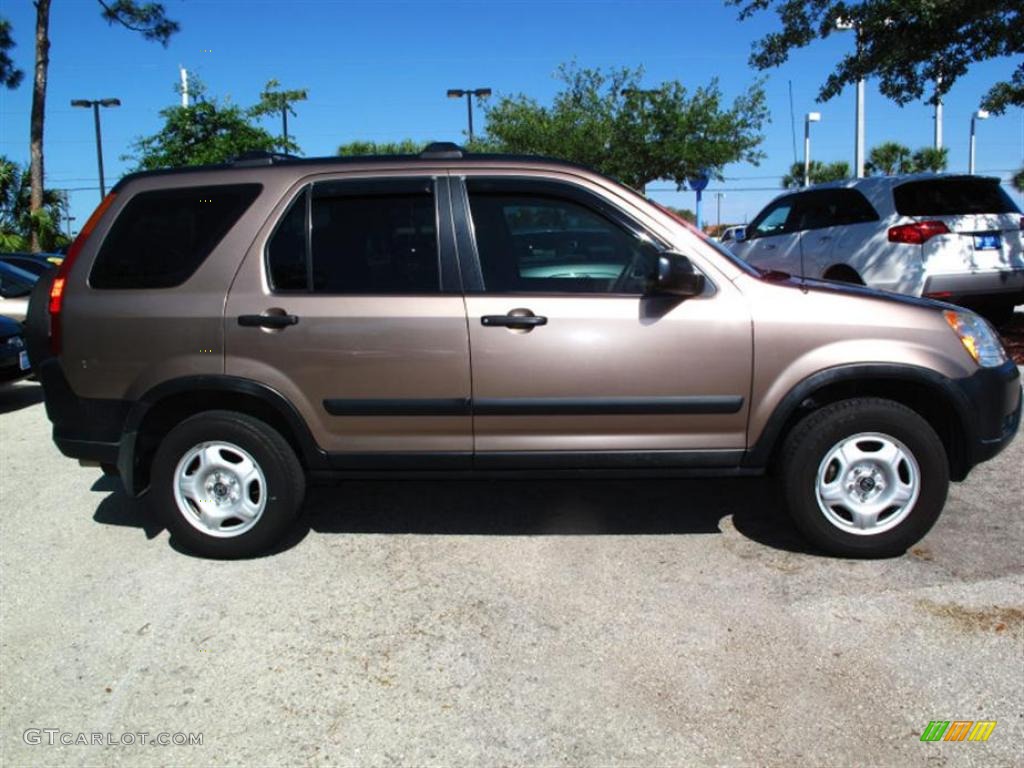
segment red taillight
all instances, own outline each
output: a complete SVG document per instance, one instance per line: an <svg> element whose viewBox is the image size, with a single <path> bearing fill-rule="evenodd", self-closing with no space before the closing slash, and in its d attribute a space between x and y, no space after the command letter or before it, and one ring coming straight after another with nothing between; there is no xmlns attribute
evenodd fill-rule
<svg viewBox="0 0 1024 768"><path fill-rule="evenodd" d="M891 227L888 231L888 238L890 242L921 245L936 235L949 234L949 228L941 221L925 221L912 224Z"/></svg>
<svg viewBox="0 0 1024 768"><path fill-rule="evenodd" d="M70 247L51 284L48 309L50 316L50 347L52 354L56 355L60 353L61 347L61 328L60 317L67 278L72 266L98 222L113 202L116 193L111 192L103 200L89 218Z"/></svg>

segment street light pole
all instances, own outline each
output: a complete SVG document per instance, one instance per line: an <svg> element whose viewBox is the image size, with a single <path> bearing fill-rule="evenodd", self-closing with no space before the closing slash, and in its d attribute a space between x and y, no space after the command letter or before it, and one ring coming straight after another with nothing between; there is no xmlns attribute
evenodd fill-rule
<svg viewBox="0 0 1024 768"><path fill-rule="evenodd" d="M855 144L854 168L856 178L864 178L865 157L864 126L865 122L864 113L865 81L861 77L856 84ZM860 27L856 22L848 19L837 19L836 28L840 30L852 30L855 34L855 42L858 58L861 52L862 45Z"/></svg>
<svg viewBox="0 0 1024 768"><path fill-rule="evenodd" d="M468 139L471 144L474 138L473 125L472 99L474 96L478 98L485 98L490 96L493 91L489 88L478 88L474 89L447 89L447 96L450 98L466 98L467 106L468 130Z"/></svg>
<svg viewBox="0 0 1024 768"><path fill-rule="evenodd" d="M976 121L988 119L990 113L985 110L978 110L972 114L970 127L969 150L969 158L968 175L974 175L975 171L976 128Z"/></svg>
<svg viewBox="0 0 1024 768"><path fill-rule="evenodd" d="M718 191L714 193L716 197L717 207L717 227L719 231L718 234L721 238L721 203L722 199L725 195L725 192Z"/></svg>
<svg viewBox="0 0 1024 768"><path fill-rule="evenodd" d="M101 127L99 111L100 107L117 107L121 105L120 100L115 98L106 98L108 99L92 100L77 99L71 101L71 107L78 107L89 108L93 110L98 164L100 193L101 199L106 197L102 150Z"/></svg>
<svg viewBox="0 0 1024 768"><path fill-rule="evenodd" d="M821 114L818 112L810 112L806 114L805 121L804 156L804 172L803 187L809 186L810 162L810 123L821 121Z"/></svg>

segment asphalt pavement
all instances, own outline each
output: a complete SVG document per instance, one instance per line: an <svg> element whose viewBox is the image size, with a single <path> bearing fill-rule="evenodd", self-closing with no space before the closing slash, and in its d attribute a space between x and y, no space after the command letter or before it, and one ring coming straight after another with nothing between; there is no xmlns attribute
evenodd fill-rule
<svg viewBox="0 0 1024 768"><path fill-rule="evenodd" d="M0 765L676 766L713 765L842 766L1024 765L1024 438L954 487L938 526L905 557L875 561L839 560L809 552L784 515L769 480L363 481L311 490L304 520L280 551L255 560L219 563L184 554L114 481L59 455L51 440L38 386L25 382L0 394ZM922 742L919 737L931 720L997 721L988 742Z"/></svg>

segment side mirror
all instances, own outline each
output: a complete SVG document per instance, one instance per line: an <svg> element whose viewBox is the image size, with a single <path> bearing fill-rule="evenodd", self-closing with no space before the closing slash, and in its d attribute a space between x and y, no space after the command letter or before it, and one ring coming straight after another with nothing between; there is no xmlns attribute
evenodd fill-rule
<svg viewBox="0 0 1024 768"><path fill-rule="evenodd" d="M672 253L666 253L658 255L656 272L650 292L657 295L670 295L684 297L693 297L701 294L705 288L705 277L694 269L689 259L684 255Z"/></svg>
<svg viewBox="0 0 1024 768"><path fill-rule="evenodd" d="M734 240L737 242L743 242L746 238L746 233L744 228L740 228L735 231L734 236Z"/></svg>

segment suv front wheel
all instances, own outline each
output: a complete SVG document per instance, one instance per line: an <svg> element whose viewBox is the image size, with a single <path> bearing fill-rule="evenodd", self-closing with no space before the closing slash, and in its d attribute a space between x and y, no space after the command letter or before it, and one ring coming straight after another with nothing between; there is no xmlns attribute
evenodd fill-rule
<svg viewBox="0 0 1024 768"><path fill-rule="evenodd" d="M204 556L220 558L239 558L257 554L277 543L297 516L304 496L305 478L294 451L282 436L263 422L243 414L226 411L207 411L188 418L169 432L161 443L154 458L149 499L174 539L191 551Z"/></svg>
<svg viewBox="0 0 1024 768"><path fill-rule="evenodd" d="M945 503L949 481L949 470L944 446L932 427L917 413L896 402L874 398L857 398L830 404L806 416L788 435L782 452L782 478L784 494L794 523L812 542L831 554L862 557L899 556L925 535L937 519Z"/></svg>

